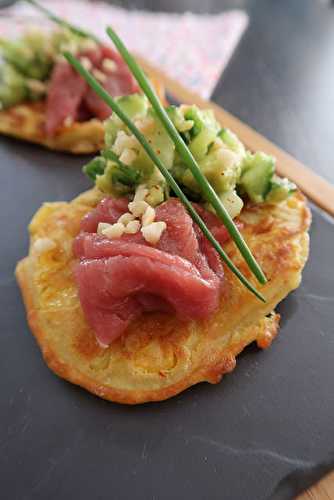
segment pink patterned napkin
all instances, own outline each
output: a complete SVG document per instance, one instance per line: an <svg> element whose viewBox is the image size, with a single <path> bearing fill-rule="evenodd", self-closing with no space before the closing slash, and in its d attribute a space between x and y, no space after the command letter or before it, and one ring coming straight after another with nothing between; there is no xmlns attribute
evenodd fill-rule
<svg viewBox="0 0 334 500"><path fill-rule="evenodd" d="M49 0L42 3L56 13L93 32L101 37L105 37L104 32L104 27L109 24L113 26L124 40L130 49L145 57L148 61L161 68L171 77L180 81L185 86L206 98L210 96L222 72L226 66L248 24L248 18L245 12L238 10L234 10L215 15L196 15L191 13L179 14L154 13L146 11L128 10L101 2L95 2L72 0ZM27 16L38 24L41 15L32 7L23 3L19 3L6 11L16 17ZM0 33L5 29L0 19Z"/></svg>

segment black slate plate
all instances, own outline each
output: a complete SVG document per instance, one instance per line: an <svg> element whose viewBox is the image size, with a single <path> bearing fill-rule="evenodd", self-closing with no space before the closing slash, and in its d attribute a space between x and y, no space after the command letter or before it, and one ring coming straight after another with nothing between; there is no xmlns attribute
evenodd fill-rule
<svg viewBox="0 0 334 500"><path fill-rule="evenodd" d="M44 200L69 200L90 185L79 172L84 159L45 151L41 148L1 138L0 159L1 171L0 204L1 238L0 280L1 290L1 321L0 478L1 498L13 500L122 499L202 499L261 500L269 498L275 489L275 499L287 499L324 473L333 462L334 434L334 393L332 385L334 350L333 313L333 270L334 226L332 220L314 207L311 235L311 258L305 270L302 286L278 307L283 317L279 337L267 352L251 346L240 356L236 370L216 386L201 384L166 402L135 407L126 407L106 402L56 377L47 369L27 325L21 297L13 276L16 261L26 254L28 246L26 227L32 215Z"/></svg>

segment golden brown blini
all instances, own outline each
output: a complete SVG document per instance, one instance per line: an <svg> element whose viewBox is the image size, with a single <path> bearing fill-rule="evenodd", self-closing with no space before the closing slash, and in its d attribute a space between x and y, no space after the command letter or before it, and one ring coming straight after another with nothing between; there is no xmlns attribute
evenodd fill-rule
<svg viewBox="0 0 334 500"><path fill-rule="evenodd" d="M26 305L28 321L48 365L55 373L103 398L118 402L132 404L166 399L201 381L219 382L223 374L234 369L236 356L253 340L262 348L268 347L277 333L279 316L271 312L283 298L300 284L301 272L308 257L310 213L302 194L296 193L285 201L278 204L249 205L244 208L240 217L244 225L242 232L253 253L268 277L268 283L260 289L268 301L264 304L257 299L226 269L226 284L219 311L207 321L185 323L173 316L161 314L146 314L132 324L123 336L104 349L97 344L94 334L84 319L73 274L74 258L72 252L72 242L78 232L81 218L96 205L103 195L96 190L91 190L68 203L45 203L37 212L30 225L31 242L29 256L19 262L16 272ZM251 279L250 272L232 241L223 246L247 278Z"/></svg>
<svg viewBox="0 0 334 500"><path fill-rule="evenodd" d="M22 103L0 111L0 134L11 136L26 141L41 145L53 150L57 150L77 154L88 154L100 151L104 146L104 127L103 122L96 118L81 122L74 122L68 126L63 126L54 136L48 137L45 131L46 107L46 101ZM165 94L163 84L157 79L152 77L151 80L160 99L165 103Z"/></svg>

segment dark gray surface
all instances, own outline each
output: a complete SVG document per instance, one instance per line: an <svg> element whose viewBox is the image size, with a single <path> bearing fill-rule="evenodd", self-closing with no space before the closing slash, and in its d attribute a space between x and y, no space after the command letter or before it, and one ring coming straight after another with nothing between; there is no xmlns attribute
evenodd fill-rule
<svg viewBox="0 0 334 500"><path fill-rule="evenodd" d="M70 199L90 185L79 171L84 159L44 151L40 148L1 138L0 151L0 210L1 248L0 273L1 328L0 345L1 358L0 439L0 498L7 500L127 499L132 498L147 500L186 499L265 500L276 489L275 500L292 498L293 494L316 479L333 463L333 459L318 468L334 451L334 393L332 389L334 349L333 306L334 273L332 260L334 239L333 222L315 209L311 234L311 258L305 270L303 285L280 306L283 319L279 337L268 351L263 352L251 346L239 359L237 369L217 386L202 384L167 402L130 408L105 402L55 377L46 367L26 323L24 308L13 275L16 261L26 254L28 243L26 227L32 215L44 200ZM333 15L315 1L246 1L251 17L250 27L215 92L215 99L236 114L247 120L298 157L330 177L333 173L330 133L333 116L328 110L334 94L334 88L317 86L315 82L330 82L331 26ZM306 65L310 65L307 100L302 82L291 87L295 77ZM326 67L318 74L313 70L315 62ZM286 71L279 72L276 65L286 60ZM290 26L289 36L283 37L286 23ZM210 2L210 8L217 8L218 2ZM286 18L292 15L293 24Z"/></svg>

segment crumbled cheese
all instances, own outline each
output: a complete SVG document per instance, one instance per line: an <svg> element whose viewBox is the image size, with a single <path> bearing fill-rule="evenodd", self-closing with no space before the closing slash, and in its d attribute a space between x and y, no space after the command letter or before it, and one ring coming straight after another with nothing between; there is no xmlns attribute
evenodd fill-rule
<svg viewBox="0 0 334 500"><path fill-rule="evenodd" d="M102 60L102 68L107 71L111 72L115 72L117 69L117 64L112 59L106 58Z"/></svg>
<svg viewBox="0 0 334 500"><path fill-rule="evenodd" d="M73 117L69 116L67 116L64 121L63 123L65 127L71 127L73 124Z"/></svg>
<svg viewBox="0 0 334 500"><path fill-rule="evenodd" d="M93 67L93 65L91 61L88 57L82 56L80 59L80 61L82 65L87 71L91 71Z"/></svg>
<svg viewBox="0 0 334 500"><path fill-rule="evenodd" d="M103 222L99 222L98 224L97 231L98 234L103 234L103 231L108 228L111 227L111 224Z"/></svg>
<svg viewBox="0 0 334 500"><path fill-rule="evenodd" d="M83 38L81 41L80 46L81 50L93 50L97 49L98 45L93 39L89 38Z"/></svg>
<svg viewBox="0 0 334 500"><path fill-rule="evenodd" d="M155 216L155 212L154 208L149 205L142 216L142 225L145 226L146 226L154 222Z"/></svg>
<svg viewBox="0 0 334 500"><path fill-rule="evenodd" d="M125 233L130 234L134 234L138 232L141 226L140 221L138 220L133 220L128 223L125 228Z"/></svg>
<svg viewBox="0 0 334 500"><path fill-rule="evenodd" d="M141 228L141 231L145 240L151 244L155 244L159 241L163 231L167 228L166 223L162 221L158 221L160 222L154 222L148 225Z"/></svg>
<svg viewBox="0 0 334 500"><path fill-rule="evenodd" d="M151 117L142 117L144 118L139 118L134 121L134 123L139 130L139 131L145 135L148 134L153 133L155 128L155 122L153 118Z"/></svg>
<svg viewBox="0 0 334 500"><path fill-rule="evenodd" d="M133 214L129 213L125 213L119 217L118 221L126 226L127 224L135 219L135 216Z"/></svg>
<svg viewBox="0 0 334 500"><path fill-rule="evenodd" d="M45 83L35 79L27 79L26 83L30 91L31 91L37 94L43 94L45 93L47 89L47 85Z"/></svg>
<svg viewBox="0 0 334 500"><path fill-rule="evenodd" d="M119 158L119 160L126 165L131 165L136 158L137 156L136 152L131 149L128 148L124 149Z"/></svg>
<svg viewBox="0 0 334 500"><path fill-rule="evenodd" d="M236 154L230 150L224 147L219 149L219 157L223 164L226 169L232 168L238 160L238 158Z"/></svg>
<svg viewBox="0 0 334 500"><path fill-rule="evenodd" d="M133 201L128 204L128 207L131 213L136 217L143 215L149 205L144 201Z"/></svg>
<svg viewBox="0 0 334 500"><path fill-rule="evenodd" d="M145 184L140 184L137 188L135 194L133 202L141 201L145 200L145 198L149 192Z"/></svg>
<svg viewBox="0 0 334 500"><path fill-rule="evenodd" d="M121 155L122 153L125 149L134 148L138 147L138 142L136 138L132 135L132 136L127 135L124 131L120 130L122 131L118 131L112 150L117 155Z"/></svg>
<svg viewBox="0 0 334 500"><path fill-rule="evenodd" d="M33 252L37 255L39 255L50 250L54 249L56 246L56 244L52 239L48 238L40 238L36 239L33 245Z"/></svg>
<svg viewBox="0 0 334 500"><path fill-rule="evenodd" d="M117 223L110 225L110 227L103 229L102 232L103 235L110 239L115 239L120 238L123 234L125 230L125 226L121 223L117 222Z"/></svg>
<svg viewBox="0 0 334 500"><path fill-rule="evenodd" d="M102 83L105 83L107 79L107 76L101 71L97 69L94 69L93 72L92 72L96 79L97 80Z"/></svg>

